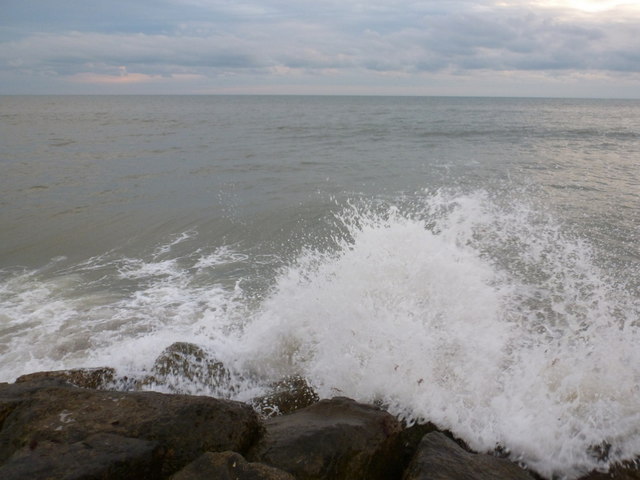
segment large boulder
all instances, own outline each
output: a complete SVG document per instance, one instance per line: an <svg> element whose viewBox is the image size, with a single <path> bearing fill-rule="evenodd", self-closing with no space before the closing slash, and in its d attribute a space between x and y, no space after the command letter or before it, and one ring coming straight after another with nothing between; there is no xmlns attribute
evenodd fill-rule
<svg viewBox="0 0 640 480"><path fill-rule="evenodd" d="M84 368L54 371L37 372L20 376L16 379L16 383L34 382L51 379L58 379L79 387L93 389L105 389L114 383L116 379L115 369L108 367L100 367L98 368Z"/></svg>
<svg viewBox="0 0 640 480"><path fill-rule="evenodd" d="M438 430L437 426L429 422L421 424L415 424L403 429L398 436L393 448L393 455L400 461L401 467L401 471L404 471L412 460L419 445L423 437L427 434Z"/></svg>
<svg viewBox="0 0 640 480"><path fill-rule="evenodd" d="M43 441L26 449L17 450L0 468L0 476L3 480L44 479L86 480L108 479L150 479L161 478L161 471L164 452L156 442L130 438L104 433L87 436L84 440L68 444Z"/></svg>
<svg viewBox="0 0 640 480"><path fill-rule="evenodd" d="M139 383L138 388L158 385L162 385L174 393L184 393L186 385L190 388L195 384L211 389L221 388L221 390L229 391L233 389L230 372L223 364L202 348L194 344L186 342L175 342L162 351L155 361L150 374Z"/></svg>
<svg viewBox="0 0 640 480"><path fill-rule="evenodd" d="M171 480L210 480L214 479L219 480L297 480L292 475L279 469L258 463L249 463L237 452L229 452L213 453L209 452L204 454L171 477Z"/></svg>
<svg viewBox="0 0 640 480"><path fill-rule="evenodd" d="M291 473L299 480L329 479L334 480L383 479L392 478L402 468L393 454L402 427L395 417L373 406L360 404L350 399L339 397L329 400L324 400L288 415L273 417L265 421L267 433L259 443L249 452L248 459L268 464Z"/></svg>
<svg viewBox="0 0 640 480"><path fill-rule="evenodd" d="M516 464L505 459L489 455L472 453L465 450L457 443L441 432L431 432L424 436L419 444L416 452L404 475L402 480L532 480L532 476Z"/></svg>
<svg viewBox="0 0 640 480"><path fill-rule="evenodd" d="M60 380L46 379L42 381L0 385L0 463L14 464L23 457L41 458L37 462L63 462L65 458L75 458L93 436L100 434L147 441L145 455L150 455L162 465L159 470L163 477L173 473L205 452L233 450L244 454L263 434L263 426L257 413L249 406L242 403L205 397L163 394L152 392L121 392L90 390L74 387ZM74 446L68 455L60 455L55 445ZM105 452L104 444L98 443L96 449ZM138 478L134 476L121 478Z"/></svg>
<svg viewBox="0 0 640 480"><path fill-rule="evenodd" d="M319 397L313 388L305 378L298 375L294 375L285 377L271 385L270 391L263 396L253 399L252 403L258 411L266 417L291 413L297 410L311 405L319 401Z"/></svg>

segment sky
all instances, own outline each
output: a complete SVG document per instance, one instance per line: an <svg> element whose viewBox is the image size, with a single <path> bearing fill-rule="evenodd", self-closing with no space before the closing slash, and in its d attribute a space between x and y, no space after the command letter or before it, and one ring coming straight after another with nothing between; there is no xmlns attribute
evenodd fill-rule
<svg viewBox="0 0 640 480"><path fill-rule="evenodd" d="M498 96L640 98L640 0L444 0L0 0L0 94L309 94Z"/></svg>

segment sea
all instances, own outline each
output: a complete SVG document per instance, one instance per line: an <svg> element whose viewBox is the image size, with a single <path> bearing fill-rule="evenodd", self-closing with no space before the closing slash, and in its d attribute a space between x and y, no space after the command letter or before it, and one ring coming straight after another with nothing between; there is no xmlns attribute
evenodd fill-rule
<svg viewBox="0 0 640 480"><path fill-rule="evenodd" d="M342 396L379 404L408 423L430 421L451 432L477 451L499 451L548 478L573 478L640 454L640 100L587 99L321 96L1 96L0 109L0 382L13 382L19 375L44 370L109 366L127 380L145 378L164 349L175 342L191 342L229 368L233 381L223 384L188 377L143 384L142 388L251 401L285 375L303 375L323 398Z"/></svg>

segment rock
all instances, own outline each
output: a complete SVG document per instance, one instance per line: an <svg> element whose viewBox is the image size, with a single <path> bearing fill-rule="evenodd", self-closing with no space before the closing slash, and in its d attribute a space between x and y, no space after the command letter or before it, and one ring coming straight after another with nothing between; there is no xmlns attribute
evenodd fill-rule
<svg viewBox="0 0 640 480"><path fill-rule="evenodd" d="M632 461L613 465L608 472L592 472L579 480L640 480L640 459L634 462Z"/></svg>
<svg viewBox="0 0 640 480"><path fill-rule="evenodd" d="M532 476L518 465L503 458L499 458L491 455L471 453L465 450L454 441L441 432L431 432L422 438L415 455L404 474L403 480L532 480Z"/></svg>
<svg viewBox="0 0 640 480"><path fill-rule="evenodd" d="M238 453L229 451L220 453L206 453L171 477L171 480L210 480L214 479L219 480L297 480L291 475L281 470L258 463L249 463Z"/></svg>
<svg viewBox="0 0 640 480"><path fill-rule="evenodd" d="M105 389L116 380L115 369L107 367L101 367L99 368L85 368L55 371L41 372L34 373L21 376L16 379L16 383L35 382L41 381L47 379L57 379L62 380L79 387L93 389Z"/></svg>
<svg viewBox="0 0 640 480"><path fill-rule="evenodd" d="M16 452L4 465L0 466L0 477L4 480L43 479L62 478L66 480L97 479L141 479L160 478L163 452L156 442L130 438L109 434L94 434L81 441L70 444L63 444L46 441L24 447Z"/></svg>
<svg viewBox="0 0 640 480"><path fill-rule="evenodd" d="M415 424L410 427L403 429L398 436L393 448L393 456L398 459L401 465L401 472L403 472L408 466L414 456L418 446L425 435L438 430L434 424L428 422L423 424ZM397 476L400 478L401 474Z"/></svg>
<svg viewBox="0 0 640 480"><path fill-rule="evenodd" d="M242 403L205 397L163 394L152 392L114 392L83 389L71 386L58 379L50 378L37 382L26 382L0 386L0 415L4 420L0 425L0 464L12 458L17 454L29 454L29 448L33 453L38 445L50 443L68 445L78 444L97 434L108 434L154 442L164 454L156 456L161 460L161 473L165 476L173 473L205 452L233 450L244 454L262 435L263 427L258 414L249 406Z"/></svg>
<svg viewBox="0 0 640 480"><path fill-rule="evenodd" d="M194 344L185 342L176 342L165 349L158 357L155 362L150 375L141 382L140 386L159 384L167 386L170 390L176 393L184 393L180 384L186 382L197 383L211 387L223 386L227 389L231 389L230 382L231 378L230 373L223 363L212 357L200 347Z"/></svg>
<svg viewBox="0 0 640 480"><path fill-rule="evenodd" d="M298 480L327 479L335 480L382 479L391 478L398 469L398 460L390 455L397 441L402 426L393 416L372 406L360 404L350 399L340 397L329 400L324 400L288 415L273 417L265 421L267 434L249 453L247 459L262 462L293 474Z"/></svg>
<svg viewBox="0 0 640 480"><path fill-rule="evenodd" d="M306 379L297 375L286 377L272 385L272 391L264 396L255 398L252 402L256 408L266 417L291 413L297 410L311 405L319 401L319 397L315 390L311 387Z"/></svg>

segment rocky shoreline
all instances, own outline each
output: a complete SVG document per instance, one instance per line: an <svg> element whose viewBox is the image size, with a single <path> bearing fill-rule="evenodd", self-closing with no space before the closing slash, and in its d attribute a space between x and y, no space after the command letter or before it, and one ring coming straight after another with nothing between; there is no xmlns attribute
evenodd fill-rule
<svg viewBox="0 0 640 480"><path fill-rule="evenodd" d="M140 391L118 391L105 389L113 380L114 370L105 368L36 373L18 378L14 384L0 384L0 478L5 480L30 479L94 480L99 479L160 479L187 480L222 479L249 480L310 480L321 479L344 480L411 480L498 479L531 480L541 477L498 455L472 452L461 442L429 423L408 427L379 407L359 403L344 397L321 400L302 378L292 378L275 385L272 393L256 400L255 405L208 397ZM608 473L591 472L580 480L621 479L640 479L640 470L630 464L617 466ZM174 355L176 362L167 362L168 368L180 368L180 355ZM270 416L264 412L279 412Z"/></svg>

